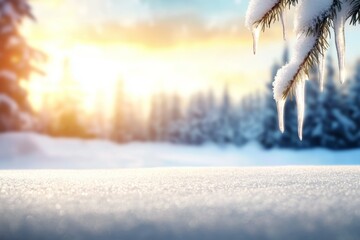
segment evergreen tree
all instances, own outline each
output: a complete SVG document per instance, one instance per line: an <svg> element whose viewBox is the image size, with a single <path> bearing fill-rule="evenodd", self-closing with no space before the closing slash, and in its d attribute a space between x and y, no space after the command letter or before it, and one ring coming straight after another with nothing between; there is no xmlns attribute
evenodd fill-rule
<svg viewBox="0 0 360 240"><path fill-rule="evenodd" d="M219 108L218 103L216 98L212 89L207 90L206 99L206 110L207 108L205 123L204 123L206 126L206 130L207 142L216 142L216 131L217 123L219 116L219 112L218 114Z"/></svg>
<svg viewBox="0 0 360 240"><path fill-rule="evenodd" d="M167 133L167 139L172 142L177 143L182 142L183 130L183 121L181 101L181 97L177 94L173 94L169 100L169 106L168 110L169 112L169 121Z"/></svg>
<svg viewBox="0 0 360 240"><path fill-rule="evenodd" d="M226 144L233 143L233 142L235 135L235 125L234 127L235 122L232 113L232 103L230 94L227 86L226 86L223 92L220 104L218 111L218 115L216 121L214 131L215 129L214 135L214 139L215 143L222 145Z"/></svg>
<svg viewBox="0 0 360 240"><path fill-rule="evenodd" d="M352 148L360 147L360 130L359 132L360 126L360 93L359 95L360 87L360 60L356 62L354 74L352 81L348 85L348 91L346 95L343 99L345 100L344 106L347 111L348 119L352 119L352 122L348 120L349 121L344 122L347 128L346 135L348 142L348 146Z"/></svg>
<svg viewBox="0 0 360 240"><path fill-rule="evenodd" d="M149 131L148 129L149 135L149 140L152 141L156 141L158 137L158 134L157 134L159 126L159 113L160 109L159 108L158 99L157 95L153 95L151 99L150 111L148 119L148 125Z"/></svg>
<svg viewBox="0 0 360 240"><path fill-rule="evenodd" d="M124 127L125 128L124 132L126 141L143 141L147 139L146 128L144 124L143 123L142 114L141 114L143 110L142 109L140 103L133 100L131 102L130 99L126 102L126 115Z"/></svg>
<svg viewBox="0 0 360 240"><path fill-rule="evenodd" d="M32 14L30 5L24 0L4 0L0 2L0 78L0 131L17 130L22 129L25 123L29 124L33 121L31 108L27 100L27 92L20 86L21 82L27 80L32 72L41 72L31 63L35 60L41 60L44 56L39 52L35 50L27 44L26 40L21 34L19 29L22 21L25 18L35 19Z"/></svg>
<svg viewBox="0 0 360 240"><path fill-rule="evenodd" d="M149 134L150 140L157 141L164 141L166 136L167 127L168 121L168 114L167 110L166 97L164 93L159 93L154 95L153 94L150 110L150 114L148 120L149 130Z"/></svg>
<svg viewBox="0 0 360 240"><path fill-rule="evenodd" d="M323 132L323 125L326 120L322 114L323 110L323 104L321 100L323 96L320 92L319 80L317 76L317 70L313 69L310 76L311 80L307 81L306 86L306 95L307 93L306 104L305 121L306 125L304 127L303 133L304 137L302 141L300 142L299 147L304 148L312 148L322 146L320 144Z"/></svg>
<svg viewBox="0 0 360 240"><path fill-rule="evenodd" d="M264 104L262 99L258 93L255 93L245 97L241 102L240 106L240 110L237 118L239 119L237 127L238 131L237 137L237 141L240 141L242 137L243 144L250 141L259 141L263 133L263 122L264 124L262 109L264 108L263 105ZM241 144L241 142L237 142L237 146Z"/></svg>
<svg viewBox="0 0 360 240"><path fill-rule="evenodd" d="M189 104L186 119L186 132L185 139L186 143L191 144L199 145L204 143L210 138L205 134L208 132L206 122L207 111L207 107L205 98L202 93L197 93L199 94L194 95L191 100Z"/></svg>
<svg viewBox="0 0 360 240"><path fill-rule="evenodd" d="M233 106L233 120L234 118L233 127L234 135L233 140L233 144L237 146L242 146L247 143L248 139L244 136L243 128L244 129L246 119L244 115L243 101L236 105L238 106ZM259 114L259 111L258 113L255 114Z"/></svg>
<svg viewBox="0 0 360 240"><path fill-rule="evenodd" d="M329 58L327 66L327 75L326 84L324 89L324 93L320 95L320 103L322 106L319 113L323 118L323 128L321 140L321 146L326 148L337 149L341 149L346 147L346 140L344 134L346 130L347 126L343 125L346 117L342 112L342 106L341 102L342 96L337 89L334 78L335 78L335 72L332 63L331 58Z"/></svg>
<svg viewBox="0 0 360 240"><path fill-rule="evenodd" d="M113 141L121 143L126 141L126 107L124 93L124 84L122 79L118 79L116 84L115 91L114 99L113 122L112 137Z"/></svg>
<svg viewBox="0 0 360 240"><path fill-rule="evenodd" d="M166 95L164 91L162 91L159 96L160 102L159 101L160 107L160 123L159 140L161 141L165 141L168 139L170 122L171 116L170 108L170 104L168 100L169 98L167 94Z"/></svg>
<svg viewBox="0 0 360 240"><path fill-rule="evenodd" d="M89 135L82 122L81 123L80 115L81 109L79 105L80 100L82 97L79 91L78 83L73 80L70 66L70 62L67 57L64 61L64 69L63 76L61 82L60 89L62 90L61 95L61 99L58 103L58 108L57 119L54 126L52 128L51 134L56 136L75 137L88 137Z"/></svg>
<svg viewBox="0 0 360 240"><path fill-rule="evenodd" d="M97 93L96 94L95 110L94 121L96 122L96 126L92 129L94 135L100 138L105 139L109 138L109 131L107 122L108 122L106 111L107 111L106 106L105 93L104 89L98 89Z"/></svg>

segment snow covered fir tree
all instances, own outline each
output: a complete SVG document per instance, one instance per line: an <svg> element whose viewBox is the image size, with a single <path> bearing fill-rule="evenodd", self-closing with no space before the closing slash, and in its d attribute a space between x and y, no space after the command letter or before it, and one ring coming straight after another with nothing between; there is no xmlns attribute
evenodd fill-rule
<svg viewBox="0 0 360 240"><path fill-rule="evenodd" d="M40 53L29 46L24 38L21 34L19 28L23 20L26 18L34 19L29 4L24 0L4 0L0 2L0 90L0 132L14 130L18 130L26 128L31 128L34 123L34 119L31 115L32 111L27 99L27 92L21 85L22 81L27 80L33 71L40 71L33 65L33 61L43 57Z"/></svg>
<svg viewBox="0 0 360 240"><path fill-rule="evenodd" d="M278 70L273 84L274 90L274 98L277 104L278 111L279 127L282 132L284 131L284 110L287 97L294 95L297 103L298 127L298 135L302 140L305 103L305 81L309 79L310 72L312 68L318 65L320 74L320 89L323 88L324 71L326 64L326 51L329 46L328 40L330 36L331 29L334 29L334 37L337 50L340 82L344 83L346 79L345 62L345 32L344 30L346 21L350 18L350 23L355 25L360 22L360 0L320 0L316 1L308 0L251 0L246 15L246 25L252 32L254 41L253 46L254 54L256 51L260 32L270 27L276 20L281 20L283 26L284 38L286 37L284 19L284 13L289 8L295 7L294 25L296 36L296 41L292 56L287 64Z"/></svg>
<svg viewBox="0 0 360 240"><path fill-rule="evenodd" d="M76 137L88 137L86 131L82 123L78 113L80 108L79 103L83 96L76 90L78 84L73 78L70 66L70 60L66 57L63 64L63 75L60 81L60 85L63 90L61 97L57 104L57 109L60 109L56 113L57 116L49 126L51 135L55 136Z"/></svg>

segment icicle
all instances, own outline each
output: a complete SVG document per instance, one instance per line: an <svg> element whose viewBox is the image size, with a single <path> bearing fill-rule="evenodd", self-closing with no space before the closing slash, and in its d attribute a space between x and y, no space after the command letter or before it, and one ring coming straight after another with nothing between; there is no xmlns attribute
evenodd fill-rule
<svg viewBox="0 0 360 240"><path fill-rule="evenodd" d="M286 99L281 99L276 101L278 114L278 118L279 128L282 133L284 133L284 109L286 101Z"/></svg>
<svg viewBox="0 0 360 240"><path fill-rule="evenodd" d="M281 11L280 17L282 25L283 35L283 40L286 41L286 31L285 22L285 18L284 11Z"/></svg>
<svg viewBox="0 0 360 240"><path fill-rule="evenodd" d="M325 71L326 59L325 52L324 54L319 56L319 77L320 91L323 92L325 76Z"/></svg>
<svg viewBox="0 0 360 240"><path fill-rule="evenodd" d="M258 42L259 41L260 29L261 31L260 27L257 27L253 26L252 29L253 45L253 51L254 55L256 54Z"/></svg>
<svg viewBox="0 0 360 240"><path fill-rule="evenodd" d="M334 22L335 41L336 45L338 60L339 69L340 81L342 83L344 83L346 79L345 62L345 38L344 27L348 10L348 8L345 1L345 3L343 3L341 11L337 13L337 16Z"/></svg>
<svg viewBox="0 0 360 240"><path fill-rule="evenodd" d="M298 120L298 135L300 140L302 140L303 130L303 126L305 111L305 79L301 79L299 83L297 83L295 91L297 108Z"/></svg>

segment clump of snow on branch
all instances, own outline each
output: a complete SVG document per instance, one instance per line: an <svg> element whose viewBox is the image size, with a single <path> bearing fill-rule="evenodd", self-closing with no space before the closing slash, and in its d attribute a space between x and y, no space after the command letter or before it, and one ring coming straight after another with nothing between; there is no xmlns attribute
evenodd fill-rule
<svg viewBox="0 0 360 240"><path fill-rule="evenodd" d="M246 18L245 23L247 27L251 29L254 23L258 21L270 10L278 3L281 1L279 0L251 0L249 4L246 14Z"/></svg>
<svg viewBox="0 0 360 240"><path fill-rule="evenodd" d="M304 35L300 35L297 40L297 43L293 50L293 55L289 63L282 67L277 73L275 77L275 80L273 84L274 94L274 100L278 101L285 98L284 95L284 91L292 79L292 78L299 70L299 66L302 62L313 46L314 46L316 39L315 37L307 37Z"/></svg>
<svg viewBox="0 0 360 240"><path fill-rule="evenodd" d="M266 0L268 1L260 0L252 0L254 1L250 1L248 9L246 15L245 24L247 28L248 28L252 31L253 39L253 50L254 54L256 53L261 27L256 24L259 21L263 18L266 13L270 10L277 4L281 1L277 0Z"/></svg>
<svg viewBox="0 0 360 240"><path fill-rule="evenodd" d="M289 63L280 69L276 75L273 85L274 89L274 98L277 103L280 131L284 132L284 108L286 99L289 94L294 94L297 103L298 117L298 130L299 138L302 139L302 129L304 118L304 114L305 82L308 78L307 74L309 70L315 63L319 63L319 70L320 88L323 89L325 62L325 53L327 46L328 31L327 27L333 26L338 56L339 72L340 80L343 84L346 78L345 63L345 44L344 25L350 14L351 0L316 0L305 0L293 1L280 0L276 1L272 0L251 0L249 6L246 17L246 26L252 31L254 39L254 53L255 53L260 30L259 23L267 24L271 23L270 19L265 19L270 16L270 12L277 15L276 19L280 19L283 26L285 40L285 30L283 17L285 8L279 8L278 11L274 11L275 4L281 4L296 5L294 27L297 38L294 47L292 56ZM332 24L329 24L331 20Z"/></svg>
<svg viewBox="0 0 360 240"><path fill-rule="evenodd" d="M296 34L301 34L305 32L316 23L317 18L328 11L330 8L333 2L333 0L301 0L297 6L296 5L294 26Z"/></svg>

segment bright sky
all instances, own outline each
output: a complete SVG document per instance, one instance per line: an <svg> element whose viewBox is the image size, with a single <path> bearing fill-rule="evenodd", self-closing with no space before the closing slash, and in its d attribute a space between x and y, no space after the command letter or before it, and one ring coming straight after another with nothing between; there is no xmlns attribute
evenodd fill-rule
<svg viewBox="0 0 360 240"><path fill-rule="evenodd" d="M133 97L145 98L158 91L177 91L186 96L196 91L214 88L220 91L227 84L234 96L239 96L255 90L264 88L264 82L269 80L270 67L275 61L280 59L284 45L279 27L274 27L262 35L258 52L255 57L252 53L251 33L244 26L244 18L248 1L242 0L45 0L30 0L38 22L27 24L24 31L32 44L48 53L49 61L45 67L47 77L32 79L33 96L41 96L40 92L51 91L62 76L64 58L69 58L74 80L88 93L90 99L95 97L98 91L113 91L114 84L118 78L124 79L126 91ZM360 38L354 29L349 32L349 45L353 50L348 58L352 61L360 55L360 51L357 47ZM40 102L40 98L33 97L33 102Z"/></svg>

